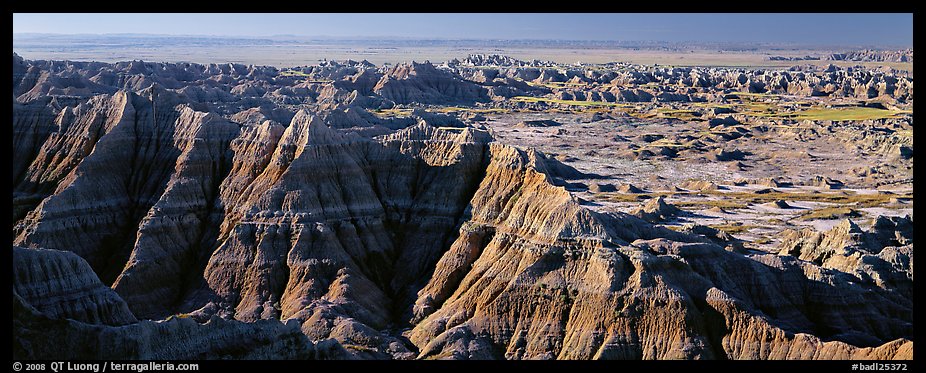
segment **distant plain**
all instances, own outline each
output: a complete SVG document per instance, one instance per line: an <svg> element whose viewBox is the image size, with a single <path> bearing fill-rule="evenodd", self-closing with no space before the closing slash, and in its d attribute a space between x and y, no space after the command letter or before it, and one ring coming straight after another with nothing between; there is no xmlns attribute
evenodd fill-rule
<svg viewBox="0 0 926 373"><path fill-rule="evenodd" d="M722 49L723 47L702 45L661 47L655 44L642 47L575 44L559 41L553 43L512 41L366 40L294 40L181 37L142 37L122 36L14 34L13 51L28 59L115 62L133 60L158 62L234 63L288 67L316 64L324 60L365 60L378 65L413 61L441 63L455 58L461 59L470 54L500 54L523 60L546 60L562 64L622 62L647 65L736 67L741 68L785 68L801 64L874 67L885 66L913 73L913 63L833 61L820 60L800 61L771 61L770 56L800 57L805 56L821 56L847 51L843 49L821 48L760 46L753 48Z"/></svg>

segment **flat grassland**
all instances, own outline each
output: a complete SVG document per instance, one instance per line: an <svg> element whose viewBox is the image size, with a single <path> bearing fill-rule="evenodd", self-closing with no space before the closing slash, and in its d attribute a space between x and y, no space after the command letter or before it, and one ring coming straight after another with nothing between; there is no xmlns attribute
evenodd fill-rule
<svg viewBox="0 0 926 373"><path fill-rule="evenodd" d="M129 60L140 60L157 62L236 63L285 67L308 65L324 60L366 60L378 65L414 61L440 62L463 57L469 54L488 53L504 55L524 60L537 59L569 64L578 62L595 64L616 61L647 65L678 66L707 66L753 68L778 68L804 64L877 67L882 66L913 72L913 63L833 61L818 60L804 61L772 61L767 58L774 55L798 56L826 54L845 50L808 50L804 49L729 51L694 47L690 50L659 50L623 47L565 46L561 43L553 46L538 44L526 46L504 41L475 43L471 42L410 42L304 40L296 41L253 39L220 39L210 40L175 38L163 39L143 38L136 41L119 39L114 42L97 36L72 36L53 38L14 34L13 50L25 58L34 59L115 62Z"/></svg>

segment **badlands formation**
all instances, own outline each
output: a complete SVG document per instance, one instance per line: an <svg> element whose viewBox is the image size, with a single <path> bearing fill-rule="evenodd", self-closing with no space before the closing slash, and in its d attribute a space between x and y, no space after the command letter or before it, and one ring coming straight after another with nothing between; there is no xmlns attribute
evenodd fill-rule
<svg viewBox="0 0 926 373"><path fill-rule="evenodd" d="M441 64L411 63L378 67L366 62L332 61L297 68L132 61L113 63L26 60L13 53L13 356L19 359L909 359L913 355L912 75L902 71L808 65L782 70L665 67L622 64L568 65L482 54Z"/></svg>

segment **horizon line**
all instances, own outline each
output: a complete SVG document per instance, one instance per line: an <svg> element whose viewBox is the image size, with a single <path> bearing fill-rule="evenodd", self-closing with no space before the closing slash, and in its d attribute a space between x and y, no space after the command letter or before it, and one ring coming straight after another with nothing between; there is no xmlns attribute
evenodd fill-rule
<svg viewBox="0 0 926 373"><path fill-rule="evenodd" d="M834 47L875 47L875 45L862 43L858 44L846 44L806 43L782 41L729 41L707 40L695 40L675 41L648 39L560 39L538 38L473 38L406 36L392 36L388 35L374 36L355 35L349 36L286 34L262 35L227 35L205 34L171 34L149 33L67 33L45 32L13 32L14 37L18 35L25 36L130 36L149 37L165 37L188 38L194 37L223 39L261 39L284 38L297 38L307 40L377 41L547 41L570 42L623 43L658 43L670 45L675 45L688 43L703 44L756 44L768 46ZM892 48L913 49L912 45L908 46L897 44L884 44L876 47L883 48Z"/></svg>

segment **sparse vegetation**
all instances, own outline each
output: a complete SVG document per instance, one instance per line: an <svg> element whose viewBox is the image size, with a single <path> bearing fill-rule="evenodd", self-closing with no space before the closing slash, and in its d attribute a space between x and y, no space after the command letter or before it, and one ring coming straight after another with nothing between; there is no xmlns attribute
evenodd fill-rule
<svg viewBox="0 0 926 373"><path fill-rule="evenodd" d="M890 118L905 114L907 112L865 107L851 107L849 108L814 108L794 113L792 118L799 120L820 120L843 121L857 121L879 119Z"/></svg>
<svg viewBox="0 0 926 373"><path fill-rule="evenodd" d="M736 107L732 104L721 103L711 102L695 102L690 104L692 105L690 106L709 109L717 108L720 109L733 109Z"/></svg>
<svg viewBox="0 0 926 373"><path fill-rule="evenodd" d="M666 139L659 139L661 140L657 140L645 145L647 147L682 147L683 145L673 141Z"/></svg>
<svg viewBox="0 0 926 373"><path fill-rule="evenodd" d="M861 216L859 212L851 208L839 206L840 207L827 207L813 210L799 216L798 220L824 220L839 219L847 217L856 217Z"/></svg>
<svg viewBox="0 0 926 373"><path fill-rule="evenodd" d="M296 70L283 70L278 74L281 76L298 76L305 77L309 76L309 75L302 71Z"/></svg>
<svg viewBox="0 0 926 373"><path fill-rule="evenodd" d="M186 319L191 317L193 316L188 313L179 313L181 314L172 315L168 316L165 320L165 321L169 321L175 319Z"/></svg>
<svg viewBox="0 0 926 373"><path fill-rule="evenodd" d="M670 109L660 108L656 110L657 114L663 117L676 119L683 120L693 120L699 117L700 115L697 111L693 110L683 109Z"/></svg>
<svg viewBox="0 0 926 373"><path fill-rule="evenodd" d="M765 245L771 243L772 240L770 238L763 236L764 237L760 237L754 240L753 241L754 244Z"/></svg>
<svg viewBox="0 0 926 373"><path fill-rule="evenodd" d="M542 82L524 81L529 85L539 87L544 87L552 89L571 87L572 88L583 87L587 85L586 83L570 82Z"/></svg>
<svg viewBox="0 0 926 373"><path fill-rule="evenodd" d="M382 117L408 116L413 112L413 109L407 108L394 108L392 109L381 109L372 111L373 114Z"/></svg>
<svg viewBox="0 0 926 373"><path fill-rule="evenodd" d="M772 202L778 200L820 202L831 203L841 205L853 205L863 207L870 207L877 206L888 203L893 198L912 198L912 194L896 195L892 194L880 193L862 194L843 191L828 193L792 192L773 191L768 193L760 194L752 192L734 192L712 191L703 191L702 194L707 194L721 197L725 199L751 203L761 203Z"/></svg>
<svg viewBox="0 0 926 373"><path fill-rule="evenodd" d="M502 114L507 113L510 111L505 109L499 108L471 108L455 106L445 106L447 107L429 108L425 111L431 112L442 113L467 112L483 114Z"/></svg>
<svg viewBox="0 0 926 373"><path fill-rule="evenodd" d="M749 204L744 202L732 199L704 199L691 201L690 200L674 202L675 205L681 208L697 208L706 209L716 207L731 210L748 208Z"/></svg>
<svg viewBox="0 0 926 373"><path fill-rule="evenodd" d="M627 194L616 192L608 192L606 193L600 193L602 194L606 194L605 198L609 201L614 202L638 202L646 199L647 195L645 194Z"/></svg>
<svg viewBox="0 0 926 373"><path fill-rule="evenodd" d="M309 77L310 75L302 71L296 70L283 70L279 72L279 76L284 77ZM317 83L321 84L334 82L332 80L320 79L316 79L314 80L306 80L303 82L310 83Z"/></svg>
<svg viewBox="0 0 926 373"><path fill-rule="evenodd" d="M751 229L758 227L754 225L747 225L735 222L732 223L729 223L713 225L709 225L709 227L725 232L729 234L734 235L746 232Z"/></svg>
<svg viewBox="0 0 926 373"><path fill-rule="evenodd" d="M377 349L361 345L345 343L341 345L346 349L361 352L365 352L374 353L378 352Z"/></svg>
<svg viewBox="0 0 926 373"><path fill-rule="evenodd" d="M781 96L774 94L766 93L744 92L737 92L728 94L728 96L746 97L753 98L777 98Z"/></svg>
<svg viewBox="0 0 926 373"><path fill-rule="evenodd" d="M552 104L586 107L613 107L626 108L635 107L632 105L598 101L563 100L541 97L521 96L511 97L510 101L515 102L526 102L530 103L535 102L544 102Z"/></svg>

